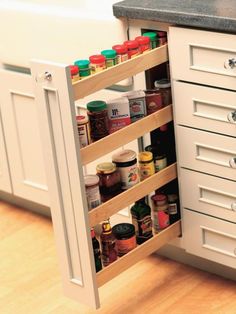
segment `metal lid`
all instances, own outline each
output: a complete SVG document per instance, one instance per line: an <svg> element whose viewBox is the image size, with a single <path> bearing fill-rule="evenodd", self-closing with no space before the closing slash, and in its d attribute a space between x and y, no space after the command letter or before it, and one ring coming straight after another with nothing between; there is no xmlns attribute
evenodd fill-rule
<svg viewBox="0 0 236 314"><path fill-rule="evenodd" d="M115 162L126 162L133 161L136 157L136 152L131 150L123 150L117 153L112 156L112 161Z"/></svg>
<svg viewBox="0 0 236 314"><path fill-rule="evenodd" d="M160 79L162 80L158 80L154 82L154 86L157 88L169 88L171 85L170 81L167 79Z"/></svg>
<svg viewBox="0 0 236 314"><path fill-rule="evenodd" d="M151 151L147 151L143 152L140 152L139 155L139 161L143 162L147 161L151 161L153 159L153 155Z"/></svg>
<svg viewBox="0 0 236 314"><path fill-rule="evenodd" d="M101 163L96 166L97 173L104 174L108 174L113 173L116 169L116 165L114 163L110 162L103 162L105 163Z"/></svg>
<svg viewBox="0 0 236 314"><path fill-rule="evenodd" d="M86 186L90 186L97 185L99 182L99 177L96 175L87 175L85 176L84 177L84 181Z"/></svg>
<svg viewBox="0 0 236 314"><path fill-rule="evenodd" d="M112 227L112 231L116 238L118 239L129 238L135 235L135 228L133 224L127 223L121 223Z"/></svg>

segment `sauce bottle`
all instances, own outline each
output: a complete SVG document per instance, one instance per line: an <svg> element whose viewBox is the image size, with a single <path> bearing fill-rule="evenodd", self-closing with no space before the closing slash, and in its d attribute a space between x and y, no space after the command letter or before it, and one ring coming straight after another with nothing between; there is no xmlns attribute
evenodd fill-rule
<svg viewBox="0 0 236 314"><path fill-rule="evenodd" d="M91 230L91 234L93 250L95 265L96 272L100 271L102 268L101 254L99 241L97 239L95 235L95 232L93 228Z"/></svg>
<svg viewBox="0 0 236 314"><path fill-rule="evenodd" d="M117 256L116 239L113 233L112 232L111 226L109 220L108 220L102 223L102 232L100 237L101 239L102 260L102 262L104 267L105 267L109 265L113 262L117 260Z"/></svg>

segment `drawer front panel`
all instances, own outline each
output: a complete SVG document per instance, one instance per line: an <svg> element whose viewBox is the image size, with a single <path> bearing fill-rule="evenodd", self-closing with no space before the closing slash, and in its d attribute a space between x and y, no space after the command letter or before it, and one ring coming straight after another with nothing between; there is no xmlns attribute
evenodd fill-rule
<svg viewBox="0 0 236 314"><path fill-rule="evenodd" d="M190 253L225 265L231 267L236 268L236 224L228 222L215 218L214 218L184 209L184 229L185 245L186 251Z"/></svg>
<svg viewBox="0 0 236 314"><path fill-rule="evenodd" d="M236 138L230 137L188 128L180 126L177 126L176 131L177 131L178 153L178 158L180 167L187 168L207 173L221 177L230 179L236 181L236 168L232 168L235 166L234 158L236 158Z"/></svg>
<svg viewBox="0 0 236 314"><path fill-rule="evenodd" d="M170 62L172 66L172 78L176 80L182 80L196 82L202 84L217 86L235 90L236 88L236 67L231 68L228 64L228 60L235 58L236 60L236 36L234 35L213 32L180 28L174 27L170 27L169 38L169 48Z"/></svg>
<svg viewBox="0 0 236 314"><path fill-rule="evenodd" d="M206 87L175 81L173 81L175 101L175 116L177 124L193 127L210 131L222 133L227 135L236 136L236 92L222 90L214 88ZM235 122L234 119L234 114L235 116Z"/></svg>
<svg viewBox="0 0 236 314"><path fill-rule="evenodd" d="M181 199L183 207L193 209L203 213L230 221L235 222L236 224L236 183L232 181L215 177L185 169L180 169L181 187Z"/></svg>

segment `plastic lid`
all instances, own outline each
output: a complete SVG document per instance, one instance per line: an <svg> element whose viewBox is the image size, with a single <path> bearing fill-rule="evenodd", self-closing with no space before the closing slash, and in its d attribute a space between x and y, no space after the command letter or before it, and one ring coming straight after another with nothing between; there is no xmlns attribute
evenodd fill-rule
<svg viewBox="0 0 236 314"><path fill-rule="evenodd" d="M134 225L133 225L129 223L121 223L114 226L113 225L112 231L116 238L118 239L129 238L135 235L135 229Z"/></svg>
<svg viewBox="0 0 236 314"><path fill-rule="evenodd" d="M102 224L102 231L106 233L111 233L112 229L111 228L110 222L108 221L104 222Z"/></svg>
<svg viewBox="0 0 236 314"><path fill-rule="evenodd" d="M83 115L78 115L77 117L76 115L76 120L78 124L83 124L88 122L88 117Z"/></svg>
<svg viewBox="0 0 236 314"><path fill-rule="evenodd" d="M93 55L89 57L90 62L93 63L97 64L105 62L105 58L106 59L103 55L99 54L101 55Z"/></svg>
<svg viewBox="0 0 236 314"><path fill-rule="evenodd" d="M157 34L159 37L167 37L167 33L163 31L158 31Z"/></svg>
<svg viewBox="0 0 236 314"><path fill-rule="evenodd" d="M114 163L110 162L103 162L105 163L101 163L96 166L97 173L103 174L107 174L112 173L116 170L116 165Z"/></svg>
<svg viewBox="0 0 236 314"><path fill-rule="evenodd" d="M143 33L143 36L146 36L150 38L150 40L156 40L157 38L157 33L153 32L147 32Z"/></svg>
<svg viewBox="0 0 236 314"><path fill-rule="evenodd" d="M107 58L115 58L117 54L115 50L111 49L109 50L105 50L101 51L101 54Z"/></svg>
<svg viewBox="0 0 236 314"><path fill-rule="evenodd" d="M167 196L163 194L155 194L157 195L153 195L151 198L152 200L156 202L167 201Z"/></svg>
<svg viewBox="0 0 236 314"><path fill-rule="evenodd" d="M89 60L77 60L73 63L79 67L79 69L87 69L88 68L90 63Z"/></svg>
<svg viewBox="0 0 236 314"><path fill-rule="evenodd" d="M86 186L90 186L97 185L99 182L99 177L96 175L87 175L85 176L84 177L84 181Z"/></svg>
<svg viewBox="0 0 236 314"><path fill-rule="evenodd" d="M117 52L117 54L122 54L127 53L127 48L124 44L122 45L115 45L111 48Z"/></svg>
<svg viewBox="0 0 236 314"><path fill-rule="evenodd" d="M124 44L128 49L134 49L139 47L139 43L135 40L127 40L129 41L125 41Z"/></svg>
<svg viewBox="0 0 236 314"><path fill-rule="evenodd" d="M139 45L151 44L150 43L150 37L146 36L139 36L134 39L139 43Z"/></svg>
<svg viewBox="0 0 236 314"><path fill-rule="evenodd" d="M112 161L115 162L126 162L133 161L136 157L136 152L131 150L122 150L122 151L117 153L112 156Z"/></svg>
<svg viewBox="0 0 236 314"><path fill-rule="evenodd" d="M139 161L143 162L147 161L151 161L153 159L153 155L152 152L148 151L144 151L146 152L140 152L139 155Z"/></svg>
<svg viewBox="0 0 236 314"><path fill-rule="evenodd" d="M87 109L92 112L96 112L101 111L105 109L107 109L107 105L106 102L99 100L95 101L92 101L87 104Z"/></svg>
<svg viewBox="0 0 236 314"><path fill-rule="evenodd" d="M78 74L79 70L79 67L76 65L69 65L70 69L71 75L75 75Z"/></svg>
<svg viewBox="0 0 236 314"><path fill-rule="evenodd" d="M171 85L170 81L167 79L160 79L162 80L158 80L154 82L154 86L157 88L169 88Z"/></svg>

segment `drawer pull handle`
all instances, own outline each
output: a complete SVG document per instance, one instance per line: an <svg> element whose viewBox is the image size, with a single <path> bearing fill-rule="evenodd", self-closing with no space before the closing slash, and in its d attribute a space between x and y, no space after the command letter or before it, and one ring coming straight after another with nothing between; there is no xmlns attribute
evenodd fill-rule
<svg viewBox="0 0 236 314"><path fill-rule="evenodd" d="M230 112L227 116L228 121L231 122L236 122L236 111L232 111L234 112Z"/></svg>
<svg viewBox="0 0 236 314"><path fill-rule="evenodd" d="M236 202L235 202L231 204L231 208L233 212L234 210L236 213Z"/></svg>
<svg viewBox="0 0 236 314"><path fill-rule="evenodd" d="M232 157L229 161L229 163L230 167L236 169L236 157Z"/></svg>
<svg viewBox="0 0 236 314"><path fill-rule="evenodd" d="M224 67L227 69L232 69L236 67L236 59L235 58L232 58L228 59L226 62L225 60Z"/></svg>

